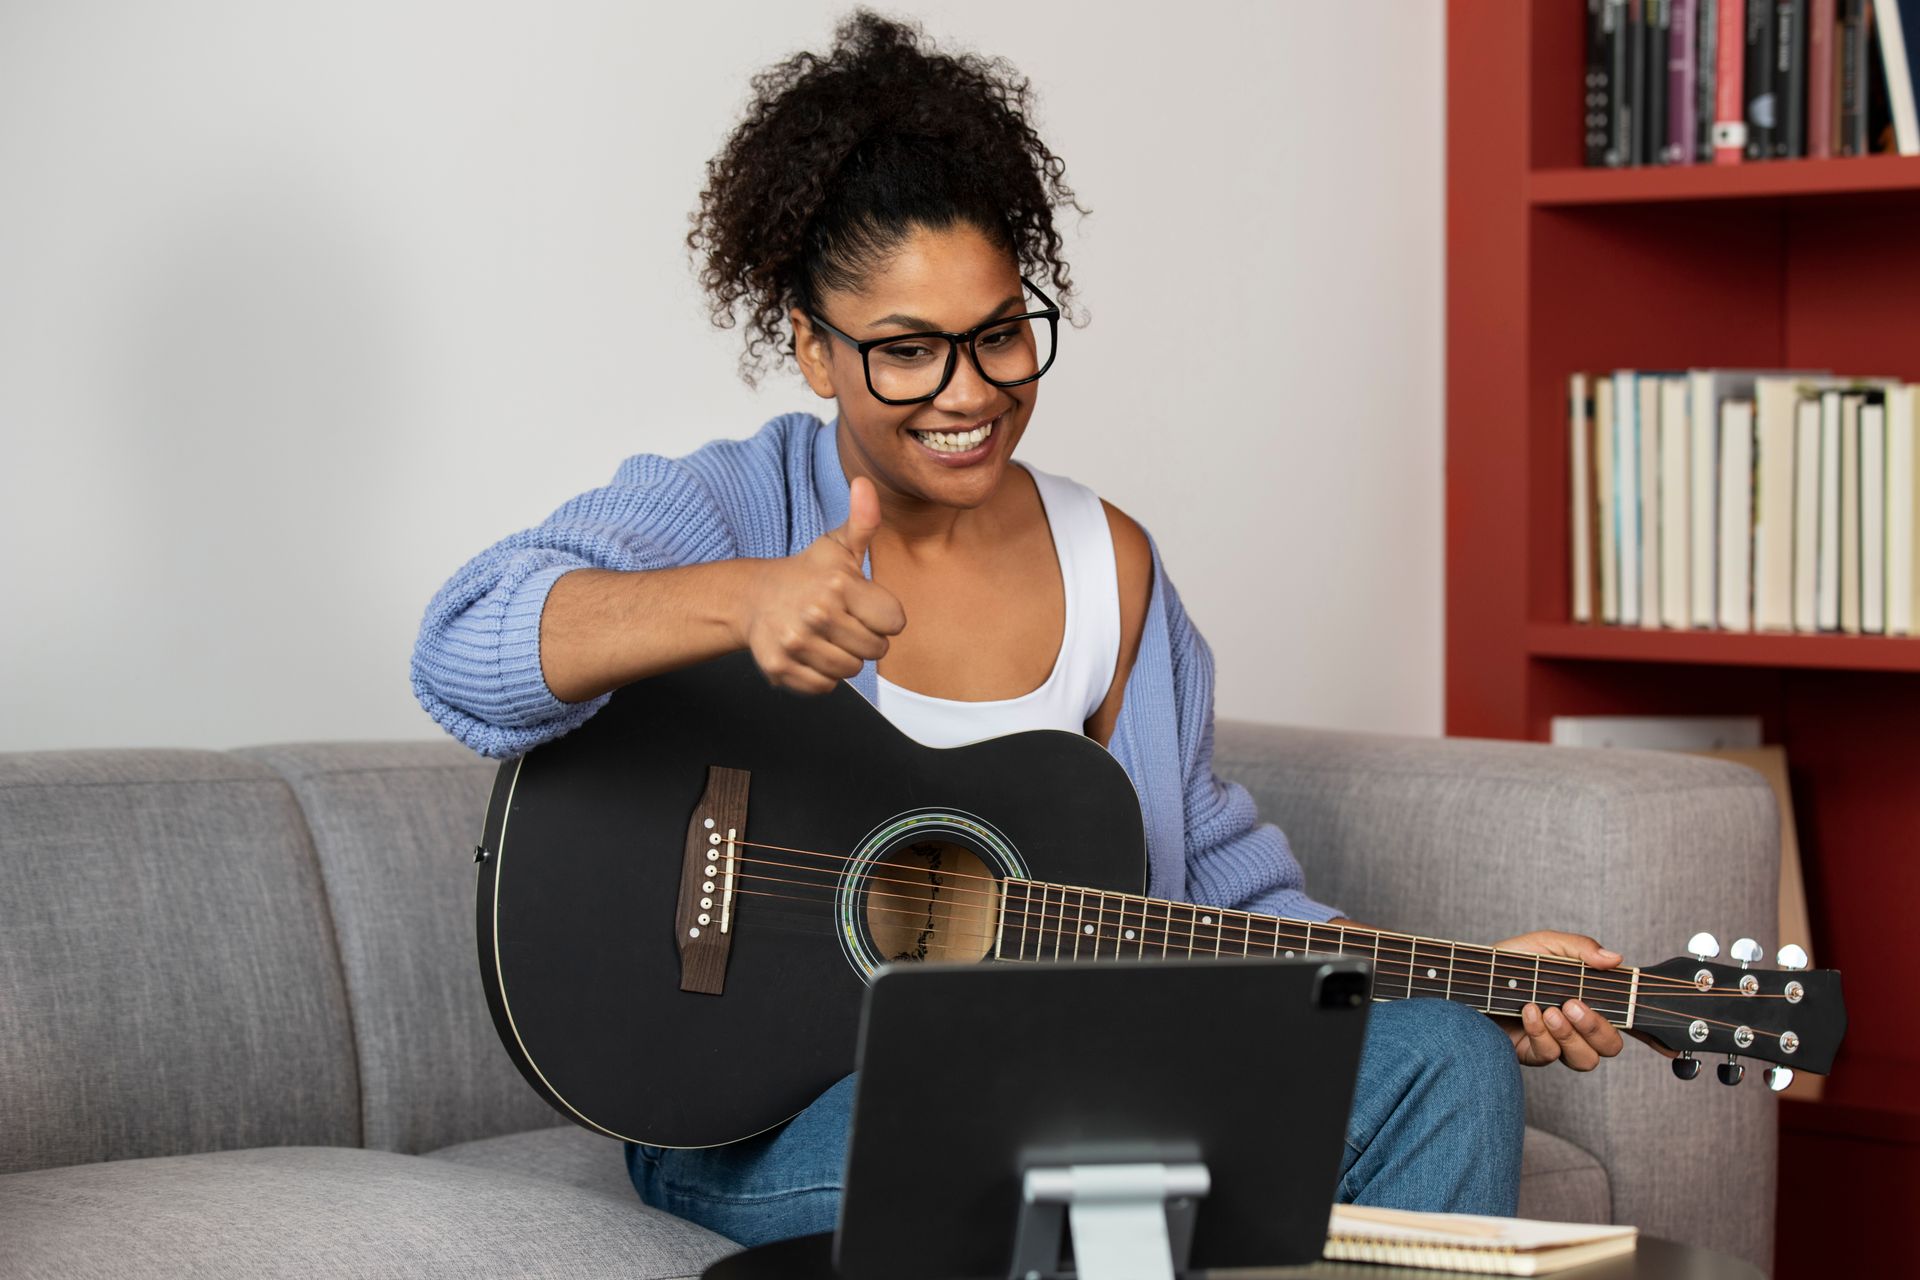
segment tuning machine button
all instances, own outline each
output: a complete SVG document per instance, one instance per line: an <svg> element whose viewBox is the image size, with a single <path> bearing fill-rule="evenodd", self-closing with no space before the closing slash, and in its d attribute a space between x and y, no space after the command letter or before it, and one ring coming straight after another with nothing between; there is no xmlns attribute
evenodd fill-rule
<svg viewBox="0 0 1920 1280"><path fill-rule="evenodd" d="M1785 1090L1791 1083L1794 1077L1794 1071L1788 1067L1776 1065L1768 1068L1764 1075L1765 1082L1770 1090L1777 1093Z"/></svg>
<svg viewBox="0 0 1920 1280"><path fill-rule="evenodd" d="M1797 944L1787 944L1779 949L1776 956L1776 964L1783 969L1793 971L1804 970L1810 964L1807 952Z"/></svg>
<svg viewBox="0 0 1920 1280"><path fill-rule="evenodd" d="M1764 953L1763 949L1757 941L1751 938L1740 938L1733 943L1730 949L1731 958L1740 962L1743 969L1753 962L1761 959Z"/></svg>
<svg viewBox="0 0 1920 1280"><path fill-rule="evenodd" d="M1744 1077L1744 1067L1734 1055L1728 1055L1727 1060L1717 1066L1716 1071L1717 1077L1722 1084L1730 1086L1740 1084Z"/></svg>
<svg viewBox="0 0 1920 1280"><path fill-rule="evenodd" d="M1711 933L1701 932L1695 934L1688 942L1687 949L1695 958L1704 961L1718 957L1720 950L1718 942Z"/></svg>
<svg viewBox="0 0 1920 1280"><path fill-rule="evenodd" d="M1671 1061L1671 1067L1674 1075L1681 1080L1691 1080L1697 1077L1699 1071L1700 1063L1691 1053L1683 1052Z"/></svg>

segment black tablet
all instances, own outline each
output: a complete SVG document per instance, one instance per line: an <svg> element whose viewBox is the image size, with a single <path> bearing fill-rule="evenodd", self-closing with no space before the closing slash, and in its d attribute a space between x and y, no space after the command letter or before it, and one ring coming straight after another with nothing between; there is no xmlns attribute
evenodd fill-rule
<svg viewBox="0 0 1920 1280"><path fill-rule="evenodd" d="M1336 1185L1370 997L1370 970L1364 961L1309 958L983 965L899 965L881 969L866 996L859 1046L859 1073L834 1258L843 1280L896 1280L900 1276L1007 1276L1030 1170L1132 1166L1204 1167L1205 1194L1190 1202L1190 1265L1198 1269L1304 1263L1321 1255Z"/></svg>

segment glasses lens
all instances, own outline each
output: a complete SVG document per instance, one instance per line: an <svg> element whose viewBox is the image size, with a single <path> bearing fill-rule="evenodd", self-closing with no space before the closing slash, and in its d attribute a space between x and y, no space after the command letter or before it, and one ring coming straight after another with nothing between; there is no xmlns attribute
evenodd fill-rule
<svg viewBox="0 0 1920 1280"><path fill-rule="evenodd" d="M869 350L867 361L873 390L879 395L893 400L907 400L933 395L939 388L946 371L951 345L945 338L909 338L882 344Z"/></svg>
<svg viewBox="0 0 1920 1280"><path fill-rule="evenodd" d="M1010 320L983 332L974 340L973 351L980 359L980 371L994 382L1023 382L1041 371L1053 357L1053 326L1044 320Z"/></svg>

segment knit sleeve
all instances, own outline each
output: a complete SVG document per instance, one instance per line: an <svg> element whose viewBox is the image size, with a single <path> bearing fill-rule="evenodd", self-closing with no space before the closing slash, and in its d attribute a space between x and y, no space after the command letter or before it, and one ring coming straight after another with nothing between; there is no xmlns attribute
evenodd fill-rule
<svg viewBox="0 0 1920 1280"><path fill-rule="evenodd" d="M611 484L573 498L536 527L509 536L469 561L436 593L426 609L412 657L411 676L414 694L433 719L463 744L484 755L503 758L521 754L582 724L606 702L606 695L580 703L563 703L546 686L539 651L540 621L548 593L559 578L575 568L649 570L732 558L735 540L719 507L691 470L677 460L642 454L623 463Z"/></svg>
<svg viewBox="0 0 1920 1280"><path fill-rule="evenodd" d="M1303 872L1279 826L1261 820L1252 797L1244 786L1220 779L1213 771L1215 661L1209 645L1192 623L1171 586L1163 577L1184 787L1184 811L1188 901L1296 919L1323 921L1341 913L1306 894Z"/></svg>

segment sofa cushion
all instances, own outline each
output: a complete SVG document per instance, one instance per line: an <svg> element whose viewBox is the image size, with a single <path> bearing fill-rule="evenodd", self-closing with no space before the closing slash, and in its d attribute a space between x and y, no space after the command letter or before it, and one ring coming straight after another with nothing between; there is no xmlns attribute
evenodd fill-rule
<svg viewBox="0 0 1920 1280"><path fill-rule="evenodd" d="M425 1151L472 1139L552 1125L556 1114L520 1077L497 1038L480 984L474 929L475 872L470 853L479 837L496 764L446 740L419 743L321 744L254 748L237 753L272 767L290 782L308 821L333 914L352 1012L361 1080L365 1147L409 1152Z"/></svg>
<svg viewBox="0 0 1920 1280"><path fill-rule="evenodd" d="M637 1198L626 1169L620 1143L571 1124L466 1143L429 1153L429 1158L547 1179L623 1201ZM1529 1125L1525 1132L1519 1214L1524 1217L1558 1221L1610 1223L1611 1197L1606 1171L1591 1154L1562 1138Z"/></svg>
<svg viewBox="0 0 1920 1280"><path fill-rule="evenodd" d="M83 1162L285 1143L358 1143L360 1130L351 1034L339 963L304 822L285 782L257 764L210 751L65 751L0 755L0 1133L0 1174Z"/></svg>
<svg viewBox="0 0 1920 1280"><path fill-rule="evenodd" d="M427 1157L473 1167L517 1173L555 1181L622 1200L637 1200L637 1193L628 1174L622 1143L571 1124L478 1140L427 1153Z"/></svg>
<svg viewBox="0 0 1920 1280"><path fill-rule="evenodd" d="M1611 1191L1606 1170L1593 1155L1565 1139L1530 1126L1525 1131L1518 1216L1553 1221L1608 1223L1612 1221Z"/></svg>
<svg viewBox="0 0 1920 1280"><path fill-rule="evenodd" d="M276 1277L400 1276L462 1278L615 1275L641 1280L690 1277L738 1246L693 1224L649 1208L631 1194L622 1202L548 1180L386 1152L311 1147L262 1149L87 1165L0 1176L0 1272L9 1276Z"/></svg>

